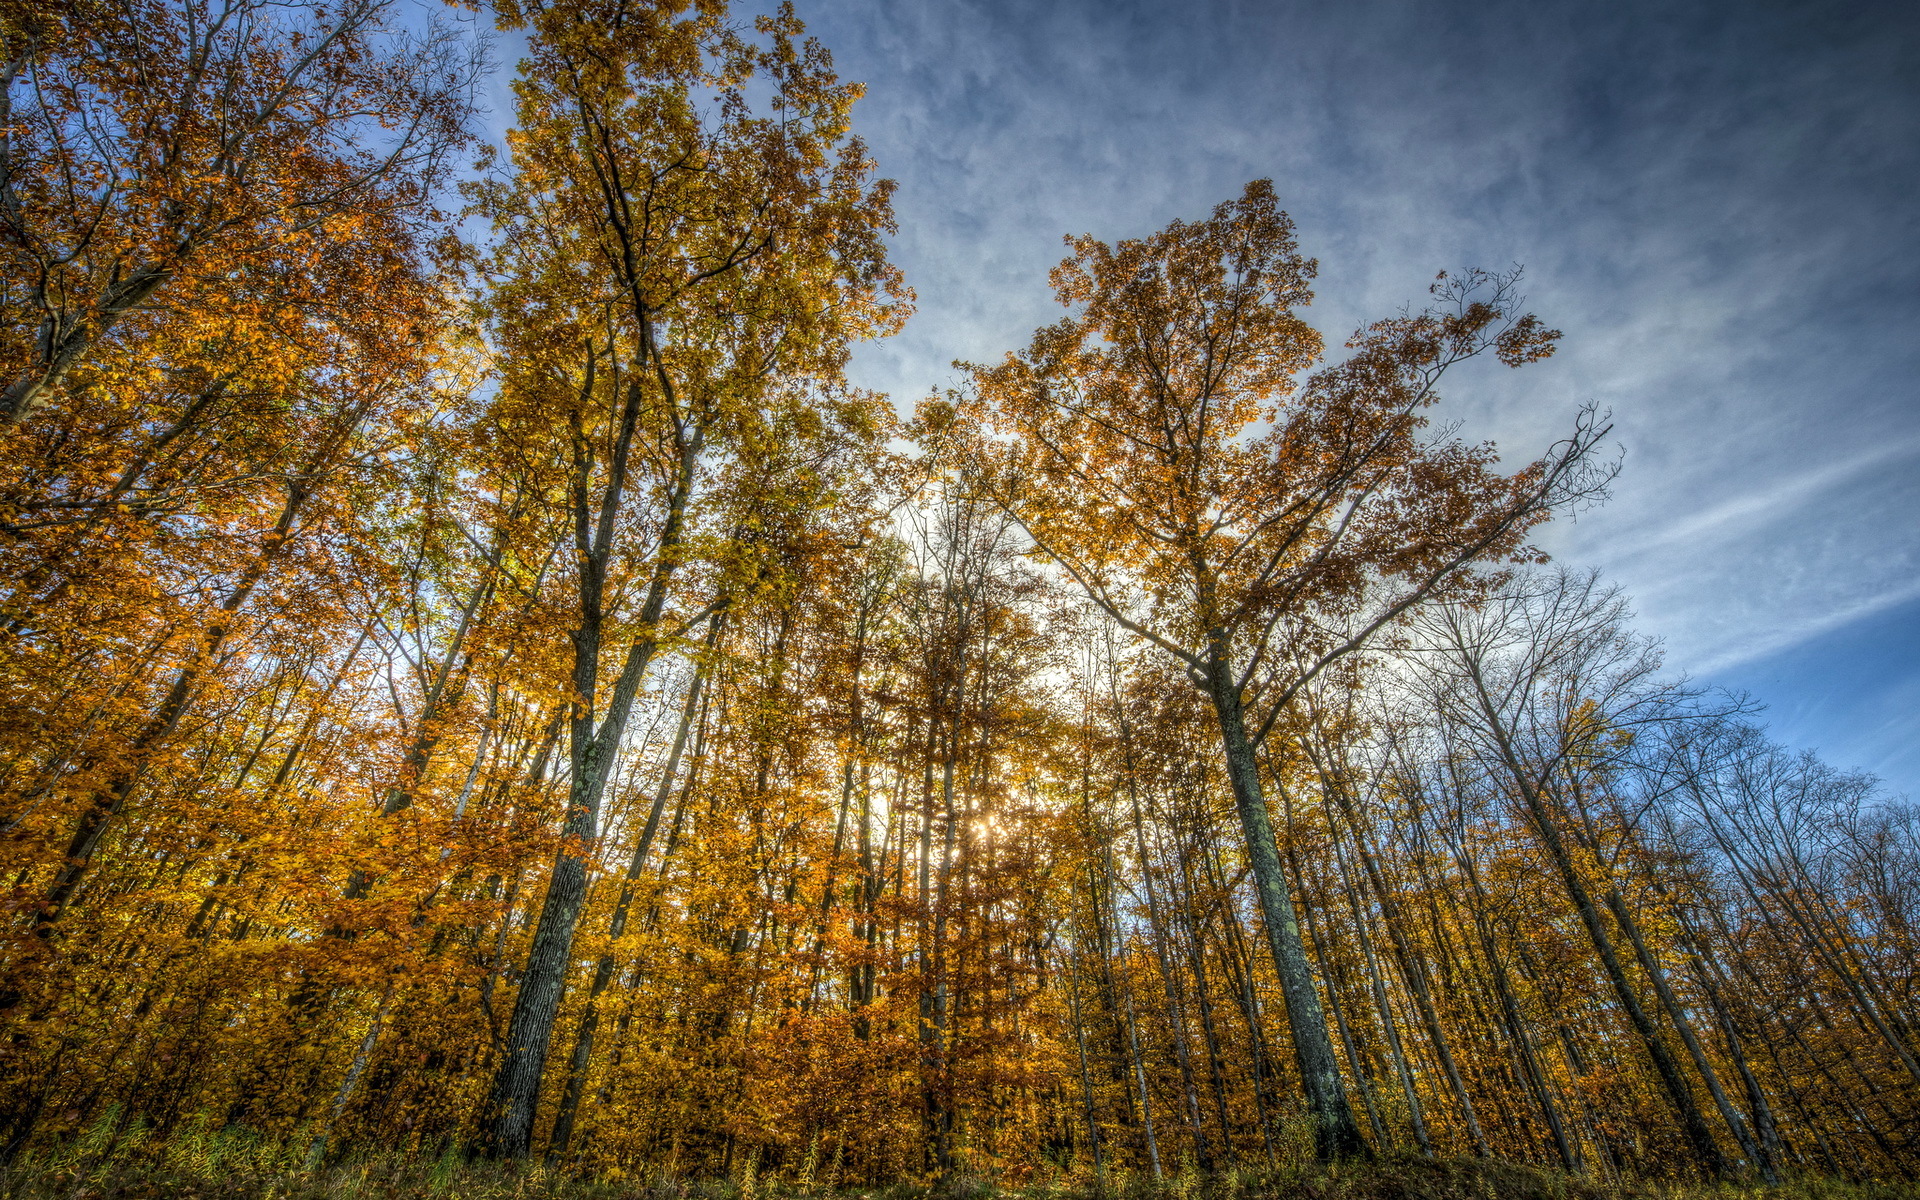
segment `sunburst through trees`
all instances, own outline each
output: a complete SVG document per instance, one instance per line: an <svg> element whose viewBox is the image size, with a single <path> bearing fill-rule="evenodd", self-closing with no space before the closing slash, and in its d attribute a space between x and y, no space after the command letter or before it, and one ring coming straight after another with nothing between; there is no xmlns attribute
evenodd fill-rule
<svg viewBox="0 0 1920 1200"><path fill-rule="evenodd" d="M858 94L788 7L754 18L717 0L505 5L494 16L526 44L506 146L461 183L484 58L382 5L103 0L7 7L0 151L0 857L9 892L0 950L0 1152L12 1159L91 1136L238 1126L316 1163L348 1151L541 1157L577 1172L831 1172L838 1183L966 1174L1012 1181L1406 1154L1492 1156L1618 1178L1910 1174L1920 1162L1920 863L1914 811L1858 778L1768 743L1737 702L1676 682L1601 580L1545 565L1528 532L1606 490L1605 421L1569 411L1566 438L1517 468L1431 419L1471 358L1524 368L1560 336L1522 308L1514 276L1443 275L1426 306L1363 328L1331 362L1302 314L1316 270L1265 180L1200 219L1113 243L1077 236L1051 282L1068 315L906 418L844 377L851 346L898 330L913 299L887 254L892 191L851 129Z"/></svg>

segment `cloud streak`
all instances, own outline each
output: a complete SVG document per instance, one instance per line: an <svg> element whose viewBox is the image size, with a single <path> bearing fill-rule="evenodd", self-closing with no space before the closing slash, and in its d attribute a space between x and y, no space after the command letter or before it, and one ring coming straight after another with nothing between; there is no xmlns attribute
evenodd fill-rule
<svg viewBox="0 0 1920 1200"><path fill-rule="evenodd" d="M1436 269L1525 262L1533 306L1568 334L1562 354L1540 368L1473 371L1447 405L1469 436L1495 438L1516 460L1543 449L1586 398L1612 407L1627 463L1612 504L1547 532L1546 546L1565 561L1599 564L1637 596L1643 627L1667 640L1673 665L1701 676L1752 666L1913 599L1920 574L1920 396L1920 209L1910 199L1920 184L1920 14L1892 5L1481 4L1057 3L817 1L801 10L850 76L870 85L858 122L884 172L900 180L898 257L920 294L920 316L899 339L860 352L856 376L906 402L952 380L951 359L993 359L1057 316L1043 281L1068 232L1122 238L1205 212L1256 176L1273 176L1322 272L1313 319L1335 347L1359 324L1417 300ZM1829 730L1813 715L1795 727L1845 760L1885 762L1887 752L1855 719ZM1907 659L1873 674L1891 704L1920 679L1920 664ZM1817 682L1787 675L1781 702Z"/></svg>

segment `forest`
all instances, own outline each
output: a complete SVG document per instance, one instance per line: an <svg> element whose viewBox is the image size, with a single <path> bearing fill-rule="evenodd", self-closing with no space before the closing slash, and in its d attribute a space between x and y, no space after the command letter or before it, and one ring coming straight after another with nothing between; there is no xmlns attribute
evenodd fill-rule
<svg viewBox="0 0 1920 1200"><path fill-rule="evenodd" d="M1600 575L1549 562L1533 541L1544 523L1605 501L1619 464L1604 411L1567 410L1558 442L1516 452L1462 436L1453 397L1550 356L1561 334L1526 309L1517 274L1462 269L1332 349L1306 318L1317 270L1268 180L1154 233L1070 236L1049 285L1063 314L1025 344L902 399L850 385L849 354L909 320L915 295L889 256L893 187L853 129L859 95L788 5L758 16L719 0L498 0L469 24L372 0L6 0L0 152L0 1157L12 1170L131 1154L312 1171L354 1160L521 1164L577 1178L855 1189L909 1181L1171 1181L1385 1159L1519 1163L1601 1184L1912 1180L1920 1170L1920 810L1875 782L1769 740L1752 699L1690 684ZM505 142L488 142L478 97L493 72L513 78Z"/></svg>

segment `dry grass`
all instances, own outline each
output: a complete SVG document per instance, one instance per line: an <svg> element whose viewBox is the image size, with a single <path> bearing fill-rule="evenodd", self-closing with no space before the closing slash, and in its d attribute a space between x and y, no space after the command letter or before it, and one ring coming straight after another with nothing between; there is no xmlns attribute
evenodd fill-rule
<svg viewBox="0 0 1920 1200"><path fill-rule="evenodd" d="M693 1180L587 1178L540 1168L469 1161L451 1150L437 1158L348 1157L323 1166L309 1167L310 1145L268 1142L243 1131L189 1126L163 1144L101 1127L53 1152L30 1154L0 1172L0 1200L1270 1200L1755 1200L1920 1200L1920 1187L1908 1181L1858 1183L1809 1177L1778 1188L1749 1185L1704 1186L1654 1181L1618 1186L1542 1168L1485 1160L1429 1160L1398 1156L1363 1164L1273 1172L1234 1171L1205 1178L1190 1169L1159 1178L1125 1174L1098 1182L1061 1180L1011 1189L963 1174L933 1184L913 1183L831 1192L796 1181L756 1177L750 1170L733 1179Z"/></svg>

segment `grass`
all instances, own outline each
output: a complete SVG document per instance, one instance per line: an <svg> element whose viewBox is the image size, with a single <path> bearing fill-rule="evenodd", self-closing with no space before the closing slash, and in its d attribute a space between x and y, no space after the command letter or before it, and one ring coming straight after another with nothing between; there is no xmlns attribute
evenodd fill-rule
<svg viewBox="0 0 1920 1200"><path fill-rule="evenodd" d="M307 1165L308 1146L267 1141L241 1129L212 1130L193 1124L160 1145L136 1130L116 1136L105 1125L53 1151L27 1155L0 1171L0 1200L1269 1200L1759 1200L1920 1200L1920 1187L1911 1182L1854 1183L1822 1178L1799 1179L1779 1188L1729 1184L1706 1186L1652 1180L1617 1186L1552 1170L1490 1160L1433 1160L1396 1156L1368 1163L1275 1172L1233 1171L1205 1177L1189 1168L1157 1179L1141 1174L1005 1188L965 1174L941 1181L828 1191L805 1183L758 1176L749 1166L732 1179L597 1179L526 1166L468 1161L451 1150L437 1157L351 1156L318 1168Z"/></svg>

